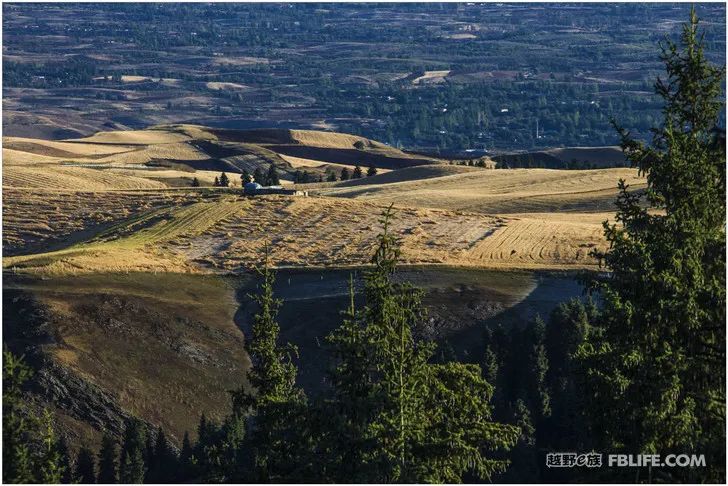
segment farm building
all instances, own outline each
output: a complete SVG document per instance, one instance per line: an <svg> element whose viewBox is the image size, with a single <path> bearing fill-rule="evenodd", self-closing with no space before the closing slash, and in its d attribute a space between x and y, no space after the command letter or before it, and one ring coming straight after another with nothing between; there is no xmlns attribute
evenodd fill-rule
<svg viewBox="0 0 728 486"><path fill-rule="evenodd" d="M281 186L263 186L253 181L245 183L244 188L244 193L247 195L264 195L275 194L299 196L308 196L308 191L300 191L292 189L286 189Z"/></svg>

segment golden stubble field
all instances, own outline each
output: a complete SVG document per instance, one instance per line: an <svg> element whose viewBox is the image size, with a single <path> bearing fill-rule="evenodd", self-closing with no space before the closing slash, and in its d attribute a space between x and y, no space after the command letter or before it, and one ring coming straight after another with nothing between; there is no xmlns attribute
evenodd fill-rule
<svg viewBox="0 0 728 486"><path fill-rule="evenodd" d="M3 263L4 271L56 275L117 271L141 271L207 273L235 271L258 263L264 244L271 244L271 260L277 266L346 266L367 264L380 228L380 213L392 203L395 207L394 231L402 240L404 263L439 264L502 269L588 269L597 266L589 251L604 246L601 223L613 215L617 181L622 177L636 190L645 185L633 169L570 170L523 169L499 170L436 164L385 171L371 178L312 187L310 197L271 196L247 197L236 191L205 187L198 189L178 187L180 178L196 177L206 185L217 173L176 166L152 170L147 162L155 160L197 161L209 158L197 142L217 137L202 127L177 126L138 131L100 133L86 139L59 141L7 138L3 140L3 244L6 254ZM254 132L261 143L280 141L319 148L344 149L360 139L351 135L292 130L286 134ZM372 150L386 152L388 147L372 142ZM251 135L243 134L244 143L251 143Z"/></svg>

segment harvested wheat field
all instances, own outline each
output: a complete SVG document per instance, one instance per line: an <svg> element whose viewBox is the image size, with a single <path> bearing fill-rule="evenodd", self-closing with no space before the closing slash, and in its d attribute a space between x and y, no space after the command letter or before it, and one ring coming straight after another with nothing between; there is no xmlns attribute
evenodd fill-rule
<svg viewBox="0 0 728 486"><path fill-rule="evenodd" d="M14 138L4 138L4 251L4 268L19 272L60 274L111 271L165 271L199 273L238 271L258 263L264 244L271 244L271 262L280 267L317 267L367 264L380 230L379 216L388 205L395 204L394 232L401 238L404 263L435 264L512 269L573 269L596 268L590 251L604 246L601 223L613 214L617 182L621 177L637 190L645 185L632 169L569 170L523 169L499 170L435 163L385 170L375 177L300 187L313 197L268 196L248 197L242 195L236 170L270 167L270 151L282 146L357 152L352 144L364 140L369 158L381 151L387 161L404 152L351 135L300 130L264 130L232 131L185 125L176 125L136 131L100 133L84 139L54 142ZM277 169L339 167L326 161L283 154ZM232 187L223 191L210 186L221 170L228 170ZM194 177L202 188L189 188Z"/></svg>
<svg viewBox="0 0 728 486"><path fill-rule="evenodd" d="M57 166L46 166L40 167L36 166L26 167L12 165L4 168L3 175L3 186L15 188L51 188L55 190L81 191L88 190L92 191L111 190L148 189L159 189L167 187L165 184L145 178L127 174L118 174L108 170L79 167Z"/></svg>
<svg viewBox="0 0 728 486"><path fill-rule="evenodd" d="M357 182L355 187L343 183L335 187L322 189L317 192L323 195L352 198L420 207L431 207L472 211L493 214L540 212L588 212L613 210L618 179L623 178L634 189L645 187L645 179L637 176L637 171L632 169L571 170L529 169L505 169L495 170L474 169L435 178L417 178L389 184L366 185L366 179ZM412 171L423 171L426 167L416 167ZM451 167L446 170L464 169L460 167ZM396 173L387 177L397 177Z"/></svg>

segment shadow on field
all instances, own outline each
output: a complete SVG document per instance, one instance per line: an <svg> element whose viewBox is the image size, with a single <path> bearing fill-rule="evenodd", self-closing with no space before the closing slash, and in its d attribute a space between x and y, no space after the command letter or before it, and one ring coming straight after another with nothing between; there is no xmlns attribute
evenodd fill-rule
<svg viewBox="0 0 728 486"><path fill-rule="evenodd" d="M521 326L539 314L545 319L553 308L563 301L582 296L582 287L573 276L524 272L506 272L452 268L448 267L424 268L411 267L399 270L396 279L410 282L426 291L423 301L428 310L428 315L418 332L422 337L449 343L461 360L479 362L482 346L482 335L486 326L500 324L506 327ZM282 340L295 344L298 348L299 383L309 391L314 391L322 386L329 364L325 336L341 324L341 313L349 304L348 285L349 274L354 276L357 307L363 305L361 270L280 270L276 274L275 296L283 301L279 316ZM256 308L247 294L255 292L256 280L242 279L238 291L239 308L234 320L248 336Z"/></svg>

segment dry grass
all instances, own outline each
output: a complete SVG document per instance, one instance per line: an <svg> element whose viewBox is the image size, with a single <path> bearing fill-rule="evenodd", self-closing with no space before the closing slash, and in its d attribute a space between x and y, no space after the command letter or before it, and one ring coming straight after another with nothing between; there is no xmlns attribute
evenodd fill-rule
<svg viewBox="0 0 728 486"><path fill-rule="evenodd" d="M507 170L475 170L443 177L409 180L390 184L327 188L319 191L322 195L362 199L382 203L395 203L401 205L473 211L491 214L502 214L536 212L600 212L612 210L618 179L623 178L634 188L644 187L645 181L637 176L636 171L632 169L571 170L567 171L542 169L511 169Z"/></svg>
<svg viewBox="0 0 728 486"><path fill-rule="evenodd" d="M19 287L31 291L38 303L46 309L47 327L58 339L44 348L60 364L106 391L125 410L165 429L179 446L186 430L193 435L201 412L218 420L229 412L230 403L228 391L244 384L249 360L243 349L243 335L234 322L234 313L237 307L233 286L224 280L211 276L160 274L104 274L37 280Z"/></svg>
<svg viewBox="0 0 728 486"><path fill-rule="evenodd" d="M134 149L134 146L124 145L108 145L70 141L56 141L33 139L29 139L14 137L3 137L3 148L40 155L58 158L77 157L87 157L120 153Z"/></svg>
<svg viewBox="0 0 728 486"><path fill-rule="evenodd" d="M267 152L284 146L315 150L360 153L352 144L363 139L351 135L301 130L220 131L189 125L175 125L140 131L102 133L77 141L51 142L6 138L4 178L5 197L5 248L17 256L3 260L4 267L26 272L59 274L110 271L145 271L208 272L233 270L255 263L265 242L273 242L273 260L276 265L314 266L363 264L368 261L379 229L378 216L390 202L400 207L396 229L403 242L403 259L408 262L515 268L589 268L596 264L588 255L590 249L603 246L601 223L613 211L617 180L623 178L636 189L645 185L632 169L569 171L538 169L493 170L444 164L424 165L382 173L371 178L331 184L313 190L320 196L311 198L214 196L207 200L181 192L172 200L162 192L113 196L114 191L142 190L149 191L188 185L194 176L206 187L219 174L215 171L194 171L175 167L150 169L142 164L153 161L200 161L210 157L208 146L194 141L222 139L220 151L228 144ZM319 170L333 164L288 154L280 162ZM396 157L403 152L365 139L365 153ZM34 254L44 242L58 243L42 253ZM239 185L238 177L232 176L234 187Z"/></svg>
<svg viewBox="0 0 728 486"><path fill-rule="evenodd" d="M4 168L2 177L3 187L8 187L19 189L39 188L68 191L92 191L115 190L148 189L161 189L167 187L164 183L140 177L119 174L108 170L81 167L57 166L32 166L26 167L18 165L11 165Z"/></svg>
<svg viewBox="0 0 728 486"><path fill-rule="evenodd" d="M311 146L327 148L344 148L348 149L353 148L355 143L360 141L374 148L390 148L386 145L378 142L371 141L363 137L343 133L306 130L290 130L291 137L296 141L302 144Z"/></svg>
<svg viewBox="0 0 728 486"><path fill-rule="evenodd" d="M41 190L4 189L3 194L3 247L5 254L32 253L65 242L72 242L92 237L97 232L111 224L121 222L160 208L180 205L199 198L199 195L190 193L146 193L142 195L135 192L81 192L69 193Z"/></svg>
<svg viewBox="0 0 728 486"><path fill-rule="evenodd" d="M57 252L5 258L4 267L15 271L56 275L105 271L143 271L206 272L235 271L258 263L264 245L271 244L271 262L277 266L344 266L367 264L376 245L376 236L381 230L379 219L384 205L330 198L296 198L273 196L251 198L224 196L207 202L194 203L180 208L165 208L147 212L128 224L122 224L83 243ZM588 268L596 264L587 255L589 249L603 244L596 224L591 222L560 222L538 218L486 216L482 214L434 209L402 208L397 209L392 231L401 239L403 263L515 268Z"/></svg>
<svg viewBox="0 0 728 486"><path fill-rule="evenodd" d="M191 139L184 134L168 130L158 129L148 129L146 130L114 131L106 132L100 132L86 138L78 139L81 142L100 144L118 144L141 145L159 144L183 142Z"/></svg>

